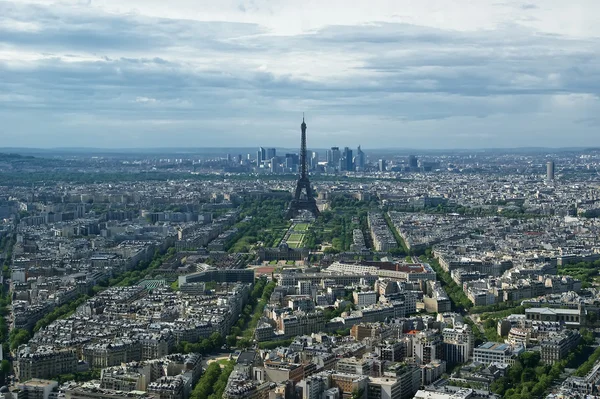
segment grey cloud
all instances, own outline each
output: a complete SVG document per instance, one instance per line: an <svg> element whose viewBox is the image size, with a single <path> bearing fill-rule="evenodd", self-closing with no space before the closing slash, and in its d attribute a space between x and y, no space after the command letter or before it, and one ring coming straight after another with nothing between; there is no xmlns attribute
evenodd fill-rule
<svg viewBox="0 0 600 399"><path fill-rule="evenodd" d="M295 129L280 135L282 127L302 109L314 116L314 143L325 145L338 133L358 142L367 130L375 146L392 138L401 125L405 140L416 140L411 132L426 136L445 129L466 143L466 137L494 136L499 142L525 138L502 130L518 131L529 116L549 131L577 126L582 136L595 126L594 112L600 112L598 104L591 104L589 109L550 110L553 95L600 93L600 43L595 40L576 40L539 34L516 26L481 32L450 32L404 24L379 23L367 26L332 26L310 34L288 37L270 36L257 25L152 19L131 15L94 15L88 10L64 11L38 6L21 6L0 1L0 43L52 55L22 67L0 62L0 115L7 122L0 132L7 137L13 128L39 135L39 124L27 120L32 114L47 122L44 129L64 141L85 129L100 137L104 128L113 133L121 126L133 134L128 138L114 133L115 146L131 144L138 137L145 137L150 145L158 145L167 133L196 140L193 145L239 139L240 144L254 145L256 140L277 137L280 145L295 145ZM338 52L358 64L347 76L340 72L336 79L310 78L291 72L283 75L257 69L257 62L299 55L312 58L318 67L320 55ZM30 32L9 30L3 20L35 21L41 30ZM82 60L77 52L96 54L97 61ZM197 60L179 57L181 53L197 55ZM455 145L442 139L440 145ZM198 128L205 135L199 140Z"/></svg>
<svg viewBox="0 0 600 399"><path fill-rule="evenodd" d="M31 5L20 5L9 2L0 2L0 42L28 48L42 48L46 51L65 49L102 52L119 50L136 52L176 47L182 42L195 47L243 51L243 47L236 46L229 40L240 36L262 34L264 30L253 24L218 22L202 22L149 18L131 15L97 14L85 8L78 13L69 12L61 13L55 8ZM7 27L10 21L29 22L34 21L41 29L26 31L13 31Z"/></svg>
<svg viewBox="0 0 600 399"><path fill-rule="evenodd" d="M521 9L526 10L533 10L538 9L538 6L534 4L529 3L525 3L520 6Z"/></svg>

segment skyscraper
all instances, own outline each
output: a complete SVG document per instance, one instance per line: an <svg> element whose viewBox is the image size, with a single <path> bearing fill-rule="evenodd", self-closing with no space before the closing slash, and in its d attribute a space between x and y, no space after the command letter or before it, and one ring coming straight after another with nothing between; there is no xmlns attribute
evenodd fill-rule
<svg viewBox="0 0 600 399"><path fill-rule="evenodd" d="M276 156L270 159L270 172L273 173L278 173L279 167Z"/></svg>
<svg viewBox="0 0 600 399"><path fill-rule="evenodd" d="M271 160L272 158L276 157L276 148L268 148L266 151L266 158L267 160Z"/></svg>
<svg viewBox="0 0 600 399"><path fill-rule="evenodd" d="M266 160L266 152L265 148L261 147L260 146L257 152L257 166L260 166L262 162Z"/></svg>
<svg viewBox="0 0 600 399"><path fill-rule="evenodd" d="M552 181L555 179L555 165L554 161L548 161L546 165L546 176L547 180Z"/></svg>
<svg viewBox="0 0 600 399"><path fill-rule="evenodd" d="M416 168L418 168L418 158L414 155L409 155L408 162L409 160L409 166L411 169Z"/></svg>
<svg viewBox="0 0 600 399"><path fill-rule="evenodd" d="M382 172L386 171L386 161L383 159L379 159L378 164L378 169L381 173Z"/></svg>
<svg viewBox="0 0 600 399"><path fill-rule="evenodd" d="M331 166L335 167L339 167L339 161L341 157L341 153L340 152L339 147L331 147L330 154L330 158L327 163Z"/></svg>
<svg viewBox="0 0 600 399"><path fill-rule="evenodd" d="M317 168L319 160L319 157L318 152L314 151L313 150L312 155L310 161L311 169L313 170Z"/></svg>
<svg viewBox="0 0 600 399"><path fill-rule="evenodd" d="M344 171L352 171L354 170L353 159L353 153L351 149L350 150L348 146L344 148L343 157L343 162L340 169Z"/></svg>
<svg viewBox="0 0 600 399"><path fill-rule="evenodd" d="M359 144L357 151L355 159L355 167L360 171L364 170L365 164L365 155L363 151L362 152L361 147Z"/></svg>

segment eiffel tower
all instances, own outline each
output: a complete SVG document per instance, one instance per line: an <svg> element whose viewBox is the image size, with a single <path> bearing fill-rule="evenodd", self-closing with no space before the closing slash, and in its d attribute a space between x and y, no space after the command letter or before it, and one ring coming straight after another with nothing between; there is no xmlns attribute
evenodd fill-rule
<svg viewBox="0 0 600 399"><path fill-rule="evenodd" d="M299 214L301 210L306 210L312 213L316 218L319 214L319 212L308 177L307 171L306 144L306 125L303 115L303 120L301 126L301 139L300 162L300 176L297 182L294 198L292 199L287 212L287 218L290 219L295 217Z"/></svg>

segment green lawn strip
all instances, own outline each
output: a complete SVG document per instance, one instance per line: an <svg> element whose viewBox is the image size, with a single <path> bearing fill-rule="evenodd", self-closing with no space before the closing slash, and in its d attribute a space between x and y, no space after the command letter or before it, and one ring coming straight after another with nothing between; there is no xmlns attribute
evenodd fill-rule
<svg viewBox="0 0 600 399"><path fill-rule="evenodd" d="M294 228L294 231L297 231L302 232L308 230L309 226L309 224L305 223L299 223L301 224L297 224Z"/></svg>

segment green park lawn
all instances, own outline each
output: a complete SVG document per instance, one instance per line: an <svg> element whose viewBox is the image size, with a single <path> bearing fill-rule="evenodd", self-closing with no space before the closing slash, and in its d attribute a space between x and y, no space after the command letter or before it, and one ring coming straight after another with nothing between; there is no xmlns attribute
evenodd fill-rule
<svg viewBox="0 0 600 399"><path fill-rule="evenodd" d="M296 225L295 224L294 231L298 231L302 232L308 230L309 226L309 224L305 223L300 223Z"/></svg>
<svg viewBox="0 0 600 399"><path fill-rule="evenodd" d="M292 233L289 237L287 241L290 242L301 242L303 238L303 236L305 235L301 234Z"/></svg>

